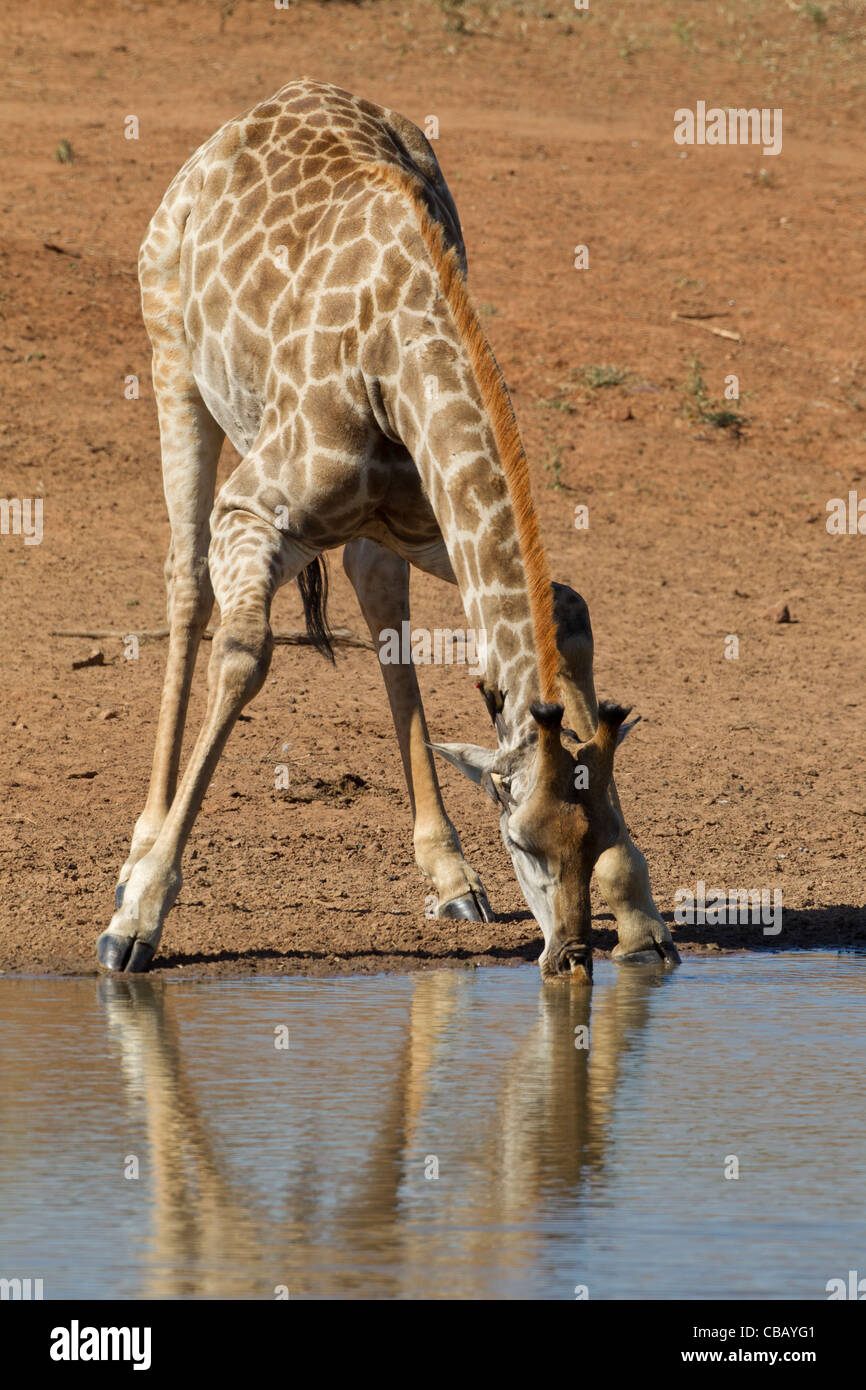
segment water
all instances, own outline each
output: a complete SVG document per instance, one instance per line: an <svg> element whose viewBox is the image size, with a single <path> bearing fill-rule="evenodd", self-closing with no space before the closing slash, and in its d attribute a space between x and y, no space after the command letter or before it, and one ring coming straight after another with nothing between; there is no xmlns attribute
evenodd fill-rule
<svg viewBox="0 0 866 1390"><path fill-rule="evenodd" d="M543 989L535 967L331 979L267 978L226 982L0 979L0 1277L42 1277L45 1297L272 1297L281 1285L293 1297L460 1297L571 1299L585 1285L591 1298L825 1298L828 1279L866 1270L866 1219L862 1200L866 1135L866 960L860 955L793 953L688 959L674 975L598 962L593 996L565 985ZM739 1162L739 1179L725 1179L731 1155ZM589 1025L592 1047L574 1046Z"/></svg>

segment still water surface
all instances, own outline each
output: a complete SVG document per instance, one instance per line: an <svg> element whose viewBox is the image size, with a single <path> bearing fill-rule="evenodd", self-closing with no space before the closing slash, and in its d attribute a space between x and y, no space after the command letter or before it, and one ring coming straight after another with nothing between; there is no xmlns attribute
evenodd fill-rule
<svg viewBox="0 0 866 1390"><path fill-rule="evenodd" d="M0 1276L43 1278L45 1297L272 1297L281 1285L292 1297L475 1297L570 1299L585 1285L591 1298L826 1298L826 1280L866 1269L866 1105L866 958L852 954L791 953L687 959L675 974L598 962L592 997L567 985L542 988L536 966L329 979L265 978L226 982L0 979ZM739 1179L725 1179L731 1155L739 1162Z"/></svg>

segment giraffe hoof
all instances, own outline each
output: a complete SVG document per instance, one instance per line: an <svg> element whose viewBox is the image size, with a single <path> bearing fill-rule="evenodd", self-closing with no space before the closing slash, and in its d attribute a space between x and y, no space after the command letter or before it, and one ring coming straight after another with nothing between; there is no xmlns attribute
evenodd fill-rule
<svg viewBox="0 0 866 1390"><path fill-rule="evenodd" d="M155 954L155 948L147 942L140 940L135 940L129 959L126 966L127 973L142 973L147 970Z"/></svg>
<svg viewBox="0 0 866 1390"><path fill-rule="evenodd" d="M471 890L467 894L449 901L439 906L437 913L438 918L462 919L466 920L492 922L495 917L486 895L482 892Z"/></svg>
<svg viewBox="0 0 866 1390"><path fill-rule="evenodd" d="M612 953L612 959L618 964L658 964L660 960L663 965L672 967L680 964L680 957L673 942L653 942L648 946L633 950L623 950L620 946L616 947Z"/></svg>
<svg viewBox="0 0 866 1390"><path fill-rule="evenodd" d="M681 964L681 958L673 942L671 941L664 941L660 943L656 943L656 949L664 964L674 966Z"/></svg>
<svg viewBox="0 0 866 1390"><path fill-rule="evenodd" d="M105 969L130 973L141 973L147 969L155 953L154 947L146 942L105 932L97 940L97 959Z"/></svg>
<svg viewBox="0 0 866 1390"><path fill-rule="evenodd" d="M96 952L98 961L105 969L120 971L124 969L133 944L133 939L129 937L122 937L106 932L97 939Z"/></svg>

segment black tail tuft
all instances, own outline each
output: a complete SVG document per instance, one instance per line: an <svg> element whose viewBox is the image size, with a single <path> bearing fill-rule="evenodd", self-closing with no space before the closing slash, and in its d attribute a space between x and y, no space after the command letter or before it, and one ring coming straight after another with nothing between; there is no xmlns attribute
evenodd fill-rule
<svg viewBox="0 0 866 1390"><path fill-rule="evenodd" d="M328 588L328 572L324 557L320 555L303 569L297 577L297 583L303 605L306 630L311 645L334 665L335 660L332 642L333 634L328 621L327 612Z"/></svg>

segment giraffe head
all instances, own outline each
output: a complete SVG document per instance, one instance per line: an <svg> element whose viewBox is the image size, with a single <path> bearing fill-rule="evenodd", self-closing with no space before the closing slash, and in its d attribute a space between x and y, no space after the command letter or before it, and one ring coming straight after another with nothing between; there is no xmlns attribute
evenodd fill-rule
<svg viewBox="0 0 866 1390"><path fill-rule="evenodd" d="M615 752L627 710L607 702L599 707L597 729L592 739L583 743L574 732L563 728L563 705L536 703L531 706L532 732L516 746L491 749L469 744L433 744L434 749L485 790L500 810L500 830L526 901L542 931L546 945L539 962L544 979L568 975L590 984L592 975L590 880L595 862L619 837L619 822L608 798Z"/></svg>

